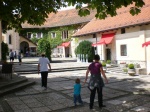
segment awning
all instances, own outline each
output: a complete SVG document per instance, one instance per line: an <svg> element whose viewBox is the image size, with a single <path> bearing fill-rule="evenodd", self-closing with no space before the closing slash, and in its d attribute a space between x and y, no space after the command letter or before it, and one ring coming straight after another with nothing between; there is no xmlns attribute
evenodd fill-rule
<svg viewBox="0 0 150 112"><path fill-rule="evenodd" d="M62 43L59 47L58 45L57 48L68 47L69 47L70 43L71 42L66 42Z"/></svg>
<svg viewBox="0 0 150 112"><path fill-rule="evenodd" d="M95 46L103 44L110 44L112 41L114 37L115 33L111 33L109 34L102 34L101 40L99 42L91 44L93 45L91 46Z"/></svg>
<svg viewBox="0 0 150 112"><path fill-rule="evenodd" d="M146 48L149 44L150 46L150 41L148 41L144 43L143 42L142 47L146 46Z"/></svg>

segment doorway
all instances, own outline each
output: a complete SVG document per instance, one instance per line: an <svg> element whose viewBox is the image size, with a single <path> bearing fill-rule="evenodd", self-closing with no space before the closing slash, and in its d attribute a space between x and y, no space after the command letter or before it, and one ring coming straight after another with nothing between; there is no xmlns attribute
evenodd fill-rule
<svg viewBox="0 0 150 112"><path fill-rule="evenodd" d="M108 48L106 50L106 60L111 60L111 50L112 49Z"/></svg>
<svg viewBox="0 0 150 112"><path fill-rule="evenodd" d="M66 47L65 50L65 57L69 57L69 47Z"/></svg>

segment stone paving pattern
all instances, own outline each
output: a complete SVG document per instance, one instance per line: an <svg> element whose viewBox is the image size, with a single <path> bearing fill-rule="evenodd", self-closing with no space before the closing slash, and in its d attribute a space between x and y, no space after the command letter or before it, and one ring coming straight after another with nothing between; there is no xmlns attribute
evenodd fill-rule
<svg viewBox="0 0 150 112"><path fill-rule="evenodd" d="M90 92L87 87L87 84L83 86L81 91L81 96L84 102L84 105L79 105L75 107L74 108L73 99L73 89L74 81L77 77L81 79L81 83L82 85L83 83L85 76L85 74L86 70L78 70L76 71L69 71L61 72L49 73L48 78L48 88L47 90L43 90L41 86L41 82L40 75L36 74L23 74L23 76L25 76L31 80L36 81L36 84L32 86L28 87L24 89L8 95L4 95L3 99L9 106L14 112L69 112L92 112L90 111L97 112L150 112L150 75L130 76L127 74L118 74L106 73L107 76L109 80L109 84L106 84L103 91L105 108L101 109L98 108L97 98L97 94L95 100L94 109L92 110L89 109L89 100ZM53 63L51 64L52 68L58 69L60 68L75 67L86 66L90 64L88 63L67 62L69 63ZM37 64L33 63L35 64L29 63L31 64L24 64L20 66L16 63L14 69L27 70L31 70L36 68ZM4 111L1 105L0 106L0 112L4 112ZM36 59L33 60L37 61Z"/></svg>

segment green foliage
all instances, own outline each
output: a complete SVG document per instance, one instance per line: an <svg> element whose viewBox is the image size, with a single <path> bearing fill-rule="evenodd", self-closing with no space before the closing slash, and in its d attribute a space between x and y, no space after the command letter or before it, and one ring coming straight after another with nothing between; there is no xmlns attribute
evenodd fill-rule
<svg viewBox="0 0 150 112"><path fill-rule="evenodd" d="M129 71L127 70L129 69L125 68L124 67L123 72L127 73Z"/></svg>
<svg viewBox="0 0 150 112"><path fill-rule="evenodd" d="M7 59L8 49L8 45L6 43L2 42L1 44L2 48L2 51L1 56L3 61L6 61Z"/></svg>
<svg viewBox="0 0 150 112"><path fill-rule="evenodd" d="M43 38L38 41L38 45L37 48L39 53L42 54L40 53L45 53L46 57L51 61L51 51L50 42L46 39L48 38Z"/></svg>
<svg viewBox="0 0 150 112"><path fill-rule="evenodd" d="M81 1L71 0L64 0L66 1L71 5L77 4L75 8L79 10L79 12L78 12L80 16L85 16L90 14L90 10L96 9L97 13L96 13L95 17L100 19L104 19L108 16L110 15L111 16L116 16L117 12L115 11L123 6L127 7L127 6L132 4L135 3L135 5L130 9L130 13L133 15L140 13L140 8L144 5L144 1L142 0L100 0L102 1L96 0L85 0ZM83 4L88 4L88 6L83 8Z"/></svg>
<svg viewBox="0 0 150 112"><path fill-rule="evenodd" d="M106 62L102 62L102 66L105 67L106 67Z"/></svg>
<svg viewBox="0 0 150 112"><path fill-rule="evenodd" d="M39 43L37 42L41 39L34 37L30 39L32 40L31 41L34 43Z"/></svg>
<svg viewBox="0 0 150 112"><path fill-rule="evenodd" d="M54 49L55 48L62 43L61 34L61 32L59 31L52 31L48 33L48 36L51 47L51 49ZM54 38L51 37L51 33L54 32L56 33L56 37Z"/></svg>
<svg viewBox="0 0 150 112"><path fill-rule="evenodd" d="M3 0L1 1L0 2L0 20L2 20L3 31L4 30L8 29L13 28L19 29L21 28L21 24L27 22L28 24L37 25L42 25L45 21L48 16L48 14L52 12L56 13L60 7L64 7L67 5L65 4L72 5L76 5L76 9L78 9L80 17L81 16L85 16L90 14L90 10L92 9L96 9L97 11L96 15L94 15L98 18L103 19L110 15L110 16L114 16L117 14L116 11L117 9L122 7L123 6L127 7L128 5L135 4L130 10L130 13L133 15L137 14L140 12L140 8L144 5L144 1L142 0L98 0L67 0L63 1L59 0L28 0L28 2L24 0L14 1L16 0ZM83 4L88 4L88 6L83 8Z"/></svg>
<svg viewBox="0 0 150 112"><path fill-rule="evenodd" d="M134 64L129 64L128 67L130 69L134 69Z"/></svg>
<svg viewBox="0 0 150 112"><path fill-rule="evenodd" d="M30 32L31 33L32 32L34 38L36 35L36 33L41 33L42 32L44 37L45 36L49 33L47 32L51 29L39 28L41 29L37 28L28 28L30 29L26 28L28 29L21 29L19 33L23 36L27 37L27 33Z"/></svg>
<svg viewBox="0 0 150 112"><path fill-rule="evenodd" d="M35 1L31 0L27 2L28 1L21 0L17 1L11 0L2 0L4 1L0 1L0 20L2 20L4 24L3 25L5 29L12 28L21 28L21 23L27 22L28 23L34 25L41 25L45 22L45 18L47 18L49 13L54 12L54 13L57 12L58 9L60 9L60 7L65 6L64 2L62 2L59 0L39 0Z"/></svg>
<svg viewBox="0 0 150 112"><path fill-rule="evenodd" d="M93 61L94 51L91 45L92 43L89 41L83 40L85 41L80 42L78 46L76 47L75 52L76 56L78 54L84 54L84 57L87 53L88 55L88 61L91 62Z"/></svg>
<svg viewBox="0 0 150 112"><path fill-rule="evenodd" d="M111 60L107 60L106 62L107 64L111 64Z"/></svg>

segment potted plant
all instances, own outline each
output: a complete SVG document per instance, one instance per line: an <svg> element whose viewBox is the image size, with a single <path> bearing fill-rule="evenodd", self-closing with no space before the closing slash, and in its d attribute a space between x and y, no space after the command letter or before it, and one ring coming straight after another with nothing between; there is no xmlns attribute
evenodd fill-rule
<svg viewBox="0 0 150 112"><path fill-rule="evenodd" d="M129 64L128 67L128 74L131 75L135 75L135 73L134 64Z"/></svg>
<svg viewBox="0 0 150 112"><path fill-rule="evenodd" d="M106 67L111 67L111 60L107 60L106 63Z"/></svg>
<svg viewBox="0 0 150 112"><path fill-rule="evenodd" d="M106 71L106 62L102 62L102 66L105 73Z"/></svg>

